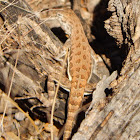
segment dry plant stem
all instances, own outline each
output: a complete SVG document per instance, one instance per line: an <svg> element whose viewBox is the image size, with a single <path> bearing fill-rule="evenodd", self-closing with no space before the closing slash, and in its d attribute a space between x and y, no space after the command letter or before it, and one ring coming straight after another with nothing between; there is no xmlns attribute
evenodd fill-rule
<svg viewBox="0 0 140 140"><path fill-rule="evenodd" d="M12 76L10 85L8 93L8 97L10 97L10 95L12 87L14 77L15 73L15 69L16 69L19 56L19 47L18 50L16 58L15 66L14 67ZM7 101L4 109L4 111L3 116L1 122L1 129L3 133L3 123L6 112L7 106ZM21 34L18 34L19 36L19 45L21 48L20 35ZM18 30L19 30L19 29L18 28Z"/></svg>
<svg viewBox="0 0 140 140"><path fill-rule="evenodd" d="M20 31L20 27L18 23L18 36L19 46L16 58L15 66L14 67L11 81L8 93L8 95L4 94L3 95L5 99L8 99L6 100L11 102L9 103L11 103L22 112L23 112L25 116L29 119L35 128L38 133L39 133L39 131L38 127L37 127L32 119L28 114L29 113L25 113L17 104L17 103L14 102L10 97L10 95L12 87L14 77L15 73L15 69L16 69L19 56L19 48L23 47L21 46ZM1 127L3 133L3 125L4 117L6 112L7 106L7 101L4 109L3 118L2 116ZM40 135L43 140L43 137L40 133ZM3 91L0 91L0 95L2 92Z"/></svg>
<svg viewBox="0 0 140 140"><path fill-rule="evenodd" d="M68 49L67 47L65 58L63 62L62 69L61 73L60 74L57 86L55 93L55 94L52 106L51 115L51 123L50 121L51 125L51 140L53 140L53 127L52 129L53 123L53 117L54 113L55 103L57 95L59 88L61 79L63 72L63 71L65 64L68 54Z"/></svg>
<svg viewBox="0 0 140 140"><path fill-rule="evenodd" d="M20 135L19 125L17 121L18 120L14 120L14 123L16 127L17 131L17 135L20 140L21 133Z"/></svg>
<svg viewBox="0 0 140 140"><path fill-rule="evenodd" d="M27 12L32 13L31 11L25 9L14 4L15 0L12 0L14 1L10 3L6 1L3 2L10 4L8 5L0 11L1 12L10 6L11 6L11 5L16 7ZM1 1L3 0L0 0Z"/></svg>
<svg viewBox="0 0 140 140"><path fill-rule="evenodd" d="M5 36L1 42L0 43L1 45L6 39L7 38L8 38L11 33L15 30L16 26L13 26L11 31L7 31L7 32ZM8 33L8 34L7 35L7 33Z"/></svg>
<svg viewBox="0 0 140 140"><path fill-rule="evenodd" d="M9 3L9 5L4 8L0 11L1 12L7 8L11 5L13 5L13 4L15 0L13 2ZM0 0L0 1L1 1L2 0Z"/></svg>
<svg viewBox="0 0 140 140"><path fill-rule="evenodd" d="M39 131L38 127L37 127L32 119L28 114L29 113L26 113L19 107L17 103L14 102L11 98L6 95L6 93L4 93L0 88L0 95L3 95L4 98L12 104L23 113L24 113L24 114L31 122L35 128L38 133ZM43 138L41 134L39 135Z"/></svg>

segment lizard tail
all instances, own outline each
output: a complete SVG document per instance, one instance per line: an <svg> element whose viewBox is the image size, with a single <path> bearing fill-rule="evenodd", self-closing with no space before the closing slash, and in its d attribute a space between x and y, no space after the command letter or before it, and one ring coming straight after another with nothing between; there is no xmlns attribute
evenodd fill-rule
<svg viewBox="0 0 140 140"><path fill-rule="evenodd" d="M65 126L63 138L63 140L68 140L70 138L73 127L76 120L76 115L77 117L78 110L80 107L82 103L83 95L84 97L84 92L86 84L86 81L85 81L80 82L79 80L78 84L74 81L74 78L71 83L71 89L69 97L68 106L68 111L67 120ZM75 86L79 85L79 87L75 87ZM74 84L76 83L76 85Z"/></svg>

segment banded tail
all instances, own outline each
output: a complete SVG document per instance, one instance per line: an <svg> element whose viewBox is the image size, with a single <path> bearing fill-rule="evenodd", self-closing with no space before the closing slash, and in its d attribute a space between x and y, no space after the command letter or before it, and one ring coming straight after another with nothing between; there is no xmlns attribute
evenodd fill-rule
<svg viewBox="0 0 140 140"><path fill-rule="evenodd" d="M63 138L63 140L68 140L70 138L73 127L76 120L77 114L77 112L80 107L82 103L83 95L84 97L84 92L87 81L85 80L80 80L77 78L73 78L71 84L71 89L69 97L68 106L68 111L67 120L65 126Z"/></svg>

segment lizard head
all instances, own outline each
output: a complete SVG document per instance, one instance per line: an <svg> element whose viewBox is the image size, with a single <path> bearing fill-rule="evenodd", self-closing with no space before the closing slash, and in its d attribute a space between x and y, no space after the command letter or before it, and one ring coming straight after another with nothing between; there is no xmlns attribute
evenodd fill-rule
<svg viewBox="0 0 140 140"><path fill-rule="evenodd" d="M62 28L65 32L67 34L70 36L72 31L72 24L73 26L72 21L71 19L73 19L69 16L71 16L70 11L69 9L64 9L66 10L58 10L56 15L57 19L60 23L62 26L61 25Z"/></svg>

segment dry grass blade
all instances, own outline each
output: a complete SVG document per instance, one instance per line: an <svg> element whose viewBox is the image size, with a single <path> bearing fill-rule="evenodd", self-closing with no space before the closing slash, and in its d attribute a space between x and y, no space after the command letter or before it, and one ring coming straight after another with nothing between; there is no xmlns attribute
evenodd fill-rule
<svg viewBox="0 0 140 140"><path fill-rule="evenodd" d="M14 78L15 72L17 66L19 55L19 51L22 46L21 46L20 31L20 24L18 24L17 28L18 26L18 39L19 47L17 52L16 61L14 67L12 76L10 86L8 91L8 95L5 94L7 93L4 93L0 88L0 94L3 95L3 96L6 100L6 104L5 105L3 114L1 122L1 128L3 133L3 126L4 118L6 113L8 101L21 111L31 122L35 128L37 132L37 134L39 134L39 130L38 127L37 127L32 119L28 114L29 113L25 113L18 105L18 104L13 101L10 97L10 95L11 91ZM42 135L40 133L40 135L42 138L43 139Z"/></svg>
<svg viewBox="0 0 140 140"><path fill-rule="evenodd" d="M13 72L10 85L8 93L8 97L10 97L10 95L12 87L14 77L15 73L15 69L16 69L19 56L19 50L18 48L17 57L16 55L16 60ZM4 109L4 111L3 116L1 122L1 127L3 133L3 123L6 112L7 106L7 102ZM21 46L20 41L20 34L19 37L19 46Z"/></svg>
<svg viewBox="0 0 140 140"><path fill-rule="evenodd" d="M35 128L38 134L39 132L39 131L38 127L37 127L32 119L28 114L29 113L26 113L19 107L17 103L12 100L11 98L6 95L6 93L4 93L0 88L0 95L2 96L13 105L23 113L24 113L24 114L31 122Z"/></svg>
<svg viewBox="0 0 140 140"><path fill-rule="evenodd" d="M51 140L53 140L53 130L52 125L53 127L53 119L55 104L56 98L59 88L61 79L63 72L65 64L68 54L68 48L67 48L65 57L63 63L62 70L60 74L59 79L55 93L55 94L52 107L51 114Z"/></svg>
<svg viewBox="0 0 140 140"><path fill-rule="evenodd" d="M10 4L8 1L4 1L6 3L8 3L8 5L0 11L1 12L10 6L11 6L11 5L23 10L27 12L32 13L32 12L23 8L18 6L15 4L14 5L15 0L13 0ZM4 0L0 0L1 1L2 1Z"/></svg>

